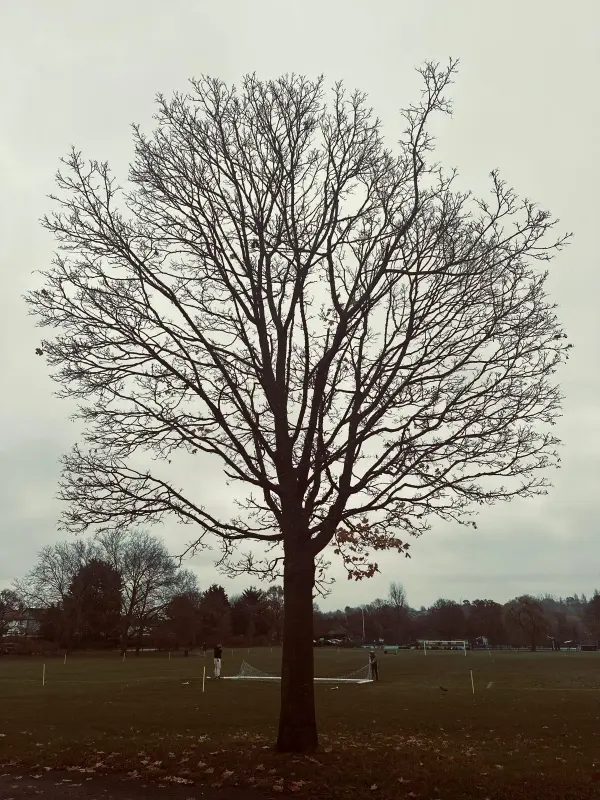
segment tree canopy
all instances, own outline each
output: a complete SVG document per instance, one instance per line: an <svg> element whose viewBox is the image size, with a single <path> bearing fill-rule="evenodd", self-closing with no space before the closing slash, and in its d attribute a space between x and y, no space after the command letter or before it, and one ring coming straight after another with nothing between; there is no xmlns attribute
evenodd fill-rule
<svg viewBox="0 0 600 800"><path fill-rule="evenodd" d="M323 81L294 76L263 82L248 75L240 92L208 77L192 83L191 94L158 99L157 129L149 138L136 126L130 193L121 192L105 163L87 162L74 150L66 160L67 173L58 175L60 211L44 221L61 246L44 288L27 296L41 323L58 330L42 347L65 394L79 399L87 447L76 447L64 463L65 527L75 531L153 521L167 513L199 526L198 547L207 531L219 535L227 555L240 540L280 543L287 518L298 513L306 523L307 546L315 556L332 541L352 575L370 574L373 562L360 556L374 548L405 545L397 534L423 531L431 514L463 521L470 505L538 493L548 485L540 470L557 463L555 438L538 423L552 423L559 412L559 391L550 379L569 346L544 291L545 274L534 271L532 262L547 259L566 237L545 241L557 222L529 200L521 201L495 171L488 201L454 189L454 177L427 159L433 143L426 126L432 113L452 110L444 94L456 68L425 65L423 100L403 113L408 124L397 156L385 145L381 128L361 92L349 93L336 83L328 108ZM218 455L229 479L237 484L242 512L230 520L218 518L204 503L129 461L140 450L166 458L177 449Z"/></svg>

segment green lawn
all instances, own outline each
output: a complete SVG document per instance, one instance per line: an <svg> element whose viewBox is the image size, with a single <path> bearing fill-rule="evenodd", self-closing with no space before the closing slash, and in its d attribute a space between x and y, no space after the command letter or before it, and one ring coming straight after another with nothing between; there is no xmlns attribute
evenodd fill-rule
<svg viewBox="0 0 600 800"><path fill-rule="evenodd" d="M76 767L90 772L119 771L221 785L256 785L270 795L291 793L306 797L491 798L600 798L600 653L475 653L402 651L379 657L381 682L371 685L316 685L322 752L314 758L278 756L269 747L275 739L280 684L208 680L202 694L202 668L213 666L210 658L157 655L129 656L123 663L117 655L92 657L84 654L46 661L46 685L42 687L42 659L0 658L0 762L6 768ZM365 665L366 652L325 649L315 651L317 676L342 675ZM236 674L243 659L265 671L277 673L280 653L266 649L224 651L224 674ZM476 690L472 693L470 669Z"/></svg>

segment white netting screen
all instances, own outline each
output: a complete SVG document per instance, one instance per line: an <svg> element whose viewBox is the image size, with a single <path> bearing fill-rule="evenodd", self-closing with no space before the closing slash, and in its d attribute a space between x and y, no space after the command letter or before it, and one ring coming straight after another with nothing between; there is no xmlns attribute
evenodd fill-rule
<svg viewBox="0 0 600 800"><path fill-rule="evenodd" d="M371 668L370 664L368 664L357 670L341 677L344 679L347 680L372 680Z"/></svg>
<svg viewBox="0 0 600 800"><path fill-rule="evenodd" d="M343 682L360 684L372 681L371 668L369 663L359 669L345 675L340 676L322 677L316 677L314 682L325 683L339 683ZM238 674L234 676L227 676L231 680L248 680L281 681L280 676L275 676L255 668L247 662L243 661Z"/></svg>
<svg viewBox="0 0 600 800"><path fill-rule="evenodd" d="M258 670L245 661L243 661L239 672L235 677L240 678L254 678L273 679L277 679L277 677L263 671Z"/></svg>

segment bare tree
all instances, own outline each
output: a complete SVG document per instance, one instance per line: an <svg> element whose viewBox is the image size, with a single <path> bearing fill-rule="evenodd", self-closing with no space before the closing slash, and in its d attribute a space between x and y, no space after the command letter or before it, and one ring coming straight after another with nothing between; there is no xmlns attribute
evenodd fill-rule
<svg viewBox="0 0 600 800"><path fill-rule="evenodd" d="M278 585L271 585L266 592L267 603L271 625L271 638L277 645L281 645L283 630L284 608L284 594L283 587Z"/></svg>
<svg viewBox="0 0 600 800"><path fill-rule="evenodd" d="M36 562L30 571L20 580L15 581L16 588L30 606L47 606L64 602L70 586L78 572L99 556L99 549L95 541L79 539L74 541L65 541L43 547L38 553Z"/></svg>
<svg viewBox="0 0 600 800"><path fill-rule="evenodd" d="M126 650L130 635L135 635L136 645L136 652L139 652L143 635L149 626L167 605L174 595L190 590L196 589L195 578L185 571L178 573L175 559L170 556L163 542L145 531L112 530L99 534L98 541L102 557L119 572L122 582L121 630L120 635L122 653Z"/></svg>
<svg viewBox="0 0 600 800"><path fill-rule="evenodd" d="M396 610L404 612L408 610L406 592L403 585L398 582L391 582L389 589L389 603Z"/></svg>
<svg viewBox="0 0 600 800"><path fill-rule="evenodd" d="M407 636L410 627L409 608L407 601L406 591L403 585L399 582L391 582L389 589L389 593L388 602L391 608L394 622L392 629L393 636L397 643L403 642Z"/></svg>
<svg viewBox="0 0 600 800"><path fill-rule="evenodd" d="M80 400L79 418L86 424L84 442L65 458L61 495L68 505L62 523L68 530L113 529L156 521L169 514L198 528L193 547L206 547L208 533L219 538L228 569L260 572L272 580L283 574L285 599L279 751L310 751L318 746L313 684L312 609L316 570L326 548L340 556L351 579L372 575L378 569L372 551L392 548L406 555L405 535L422 533L432 516L468 523L471 506L544 492L548 483L540 471L557 463L557 440L546 429L560 412L560 395L552 377L568 348L535 262L547 260L567 237L546 240L556 222L529 200L521 201L494 171L488 201L454 190L454 176L428 160L434 144L426 126L432 113L452 111L444 95L457 65L424 65L422 100L405 110L406 129L396 155L385 146L380 126L361 92L348 93L336 83L328 105L323 82L293 75L265 82L246 76L240 92L210 77L192 82L190 94L158 99L157 128L151 137L134 127L135 151L128 193L119 190L106 164L86 161L73 149L58 177L60 208L43 223L56 237L60 248L43 289L29 293L27 300L41 324L58 330L40 345L65 396ZM190 495L133 457L146 452L166 462L177 449L218 456L228 480L237 483L239 513L227 520L210 508L210 498ZM259 561L252 546L266 545L267 560Z"/></svg>

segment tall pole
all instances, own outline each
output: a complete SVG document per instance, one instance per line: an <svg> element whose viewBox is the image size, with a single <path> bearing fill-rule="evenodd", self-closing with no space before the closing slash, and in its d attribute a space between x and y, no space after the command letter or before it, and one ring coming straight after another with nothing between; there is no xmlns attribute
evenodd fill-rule
<svg viewBox="0 0 600 800"><path fill-rule="evenodd" d="M361 607L362 617L362 628L363 646L365 643L365 626L364 611L364 607Z"/></svg>

